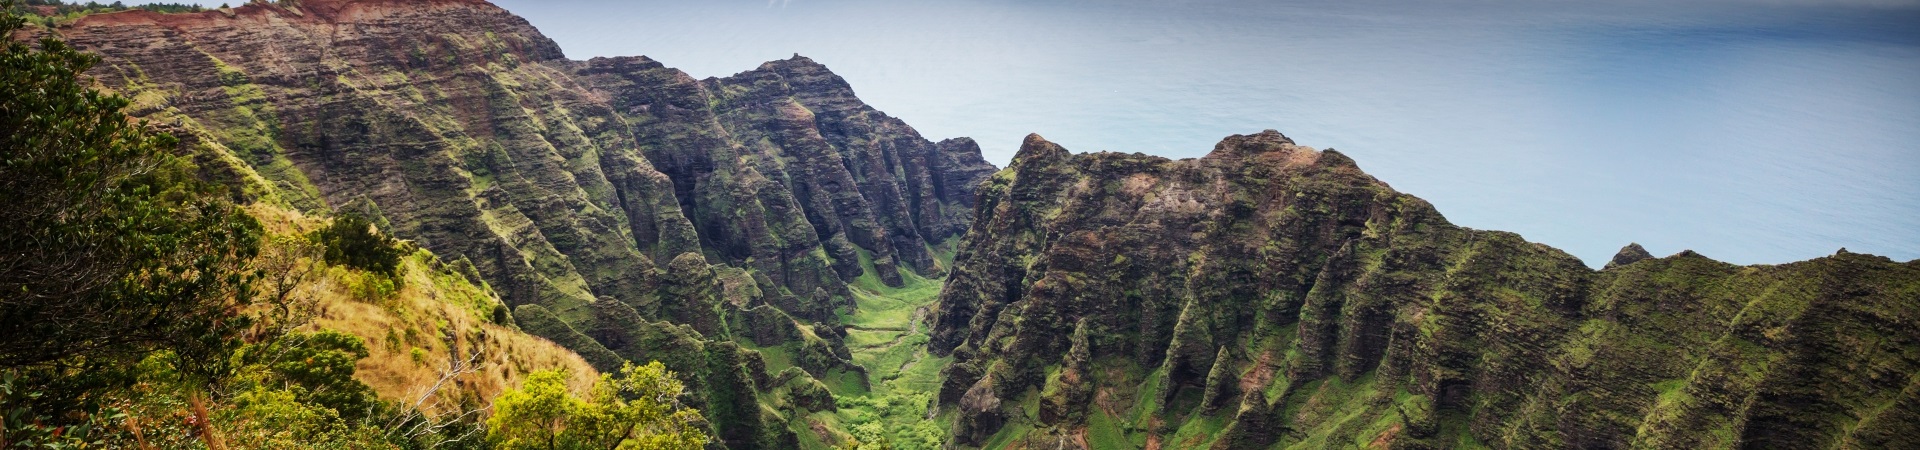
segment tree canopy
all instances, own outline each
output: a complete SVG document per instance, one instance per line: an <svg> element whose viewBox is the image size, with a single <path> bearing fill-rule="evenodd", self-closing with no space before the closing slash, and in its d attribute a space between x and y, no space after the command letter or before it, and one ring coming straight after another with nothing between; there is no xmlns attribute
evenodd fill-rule
<svg viewBox="0 0 1920 450"><path fill-rule="evenodd" d="M325 258L328 263L342 265L390 276L396 274L402 252L395 239L377 232L370 221L357 214L348 213L340 216L330 225L317 231L313 239L325 246Z"/></svg>
<svg viewBox="0 0 1920 450"><path fill-rule="evenodd" d="M565 373L557 371L540 371L531 374L520 388L506 392L494 402L494 415L487 421L489 440L499 448L512 450L601 449L700 449L710 440L702 431L704 421L697 410L681 406L678 400L685 386L658 361L642 366L626 363L617 376L605 373L594 385L585 399L568 392Z"/></svg>

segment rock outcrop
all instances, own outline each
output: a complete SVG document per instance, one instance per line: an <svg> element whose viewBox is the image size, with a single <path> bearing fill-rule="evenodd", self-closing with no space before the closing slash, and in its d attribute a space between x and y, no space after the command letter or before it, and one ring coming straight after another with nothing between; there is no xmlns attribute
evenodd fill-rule
<svg viewBox="0 0 1920 450"><path fill-rule="evenodd" d="M853 304L846 282L866 275L899 285L902 269L934 277L946 271L931 257L935 247L958 237L970 222L973 186L993 171L969 139L934 142L859 101L844 81L805 57L773 62L732 77L698 80L642 57L574 61L524 20L481 0L302 0L256 3L216 11L170 14L136 10L86 16L53 29L62 39L104 58L90 73L106 86L136 100L135 113L199 138L203 172L242 181L241 196L320 214L348 209L373 217L394 234L451 258L464 258L512 306L527 329L569 346L606 370L624 360L661 359L690 379L725 444L736 448L779 447L784 441L761 408L731 404L754 396L753 352L733 345L725 317L756 306L761 322L830 320ZM849 366L834 323L809 336L819 351L817 366ZM758 339L800 335L756 333Z"/></svg>
<svg viewBox="0 0 1920 450"><path fill-rule="evenodd" d="M1611 269L1640 261L1654 258L1654 256L1637 243L1633 243L1623 248L1604 266L1604 269Z"/></svg>
<svg viewBox="0 0 1920 450"><path fill-rule="evenodd" d="M1443 448L1473 443L1505 448L1823 448L1841 446L1911 446L1920 390L1920 264L1851 253L1775 266L1733 266L1689 252L1658 259L1631 245L1607 270L1595 271L1564 252L1503 232L1466 229L1450 224L1428 202L1394 191L1333 150L1317 151L1271 131L1225 139L1206 158L1174 160L1136 154L1073 154L1037 136L1029 136L1012 165L984 183L973 225L940 298L932 347L953 357L939 400L958 410L956 444L1029 440L1052 447L1053 436L1090 435L1168 448L1266 448L1271 445Z"/></svg>

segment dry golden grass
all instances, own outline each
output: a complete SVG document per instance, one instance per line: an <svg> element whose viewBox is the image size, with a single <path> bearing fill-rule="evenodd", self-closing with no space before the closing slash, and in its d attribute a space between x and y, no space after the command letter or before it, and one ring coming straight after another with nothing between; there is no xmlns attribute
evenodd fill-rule
<svg viewBox="0 0 1920 450"><path fill-rule="evenodd" d="M371 386L384 400L419 406L424 413L437 415L483 409L505 390L517 386L531 372L550 369L567 369L573 390L584 392L600 375L578 355L551 342L511 327L492 324L489 316L500 300L495 292L457 272L428 251L420 250L403 258L402 270L389 289L369 289L364 286L377 285L384 277L341 267L324 267L302 285L300 294L316 300L313 320L299 328L303 330L332 329L364 338L371 354L357 363L356 378ZM287 236L301 235L322 225L324 221L272 206L256 205L250 208L271 234Z"/></svg>

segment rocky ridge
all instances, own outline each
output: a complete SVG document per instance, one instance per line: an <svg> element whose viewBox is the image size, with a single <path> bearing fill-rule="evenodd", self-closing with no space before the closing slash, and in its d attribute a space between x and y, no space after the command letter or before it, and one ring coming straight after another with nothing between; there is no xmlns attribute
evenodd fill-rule
<svg viewBox="0 0 1920 450"><path fill-rule="evenodd" d="M1920 421L1920 264L1845 252L1801 263L1738 267L1689 252L1656 259L1634 244L1600 272L1563 252L1505 232L1466 229L1451 224L1425 201L1393 190L1337 151L1308 149L1272 130L1225 139L1205 158L1174 160L1137 154L1074 153L1030 135L1012 164L983 185L974 223L941 294L931 346L954 357L938 399L958 413L953 442L967 446L1210 448L1443 448L1489 446L1503 448L1894 448L1914 445L1910 432Z"/></svg>
<svg viewBox="0 0 1920 450"><path fill-rule="evenodd" d="M946 270L931 255L970 224L972 186L994 170L969 139L929 142L908 126L861 103L844 81L810 59L796 57L726 78L695 79L643 57L573 61L523 19L480 0L307 0L267 2L198 13L164 14L137 10L86 16L51 30L69 43L104 57L90 75L136 101L135 113L193 136L202 173L231 181L239 199L319 213L354 212L370 216L384 229L475 270L512 306L519 326L569 347L605 371L625 360L659 359L682 374L726 447L787 448L794 438L783 413L760 405L757 396L771 395L759 353L733 343L738 316L792 326L798 331L779 335L812 350L810 372L852 371L837 318L854 306L847 282L868 275L898 286L902 269L936 277Z"/></svg>

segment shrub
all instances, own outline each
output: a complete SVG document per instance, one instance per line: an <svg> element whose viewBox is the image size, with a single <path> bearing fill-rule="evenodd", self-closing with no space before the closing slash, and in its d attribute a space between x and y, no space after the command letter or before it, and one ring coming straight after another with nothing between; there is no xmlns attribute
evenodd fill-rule
<svg viewBox="0 0 1920 450"><path fill-rule="evenodd" d="M313 240L325 246L325 260L330 264L341 265L389 276L397 275L402 252L397 241L376 231L370 222L357 214L348 213L340 216L329 225L315 232Z"/></svg>
<svg viewBox="0 0 1920 450"><path fill-rule="evenodd" d="M497 303L491 308L490 317L490 321L495 324L504 326L509 325L512 321L511 315L506 305Z"/></svg>
<svg viewBox="0 0 1920 450"><path fill-rule="evenodd" d="M494 403L494 415L487 420L488 440L503 449L595 448L701 449L710 440L695 424L702 421L697 410L679 405L678 398L683 394L684 385L658 361L644 366L624 365L617 376L605 374L594 385L588 398L577 397L567 391L564 371L541 371L532 373L521 387L502 394Z"/></svg>
<svg viewBox="0 0 1920 450"><path fill-rule="evenodd" d="M270 342L250 345L238 352L240 360L262 371L249 380L255 384L286 387L301 401L332 410L340 417L350 420L362 419L377 404L377 398L370 387L352 377L356 371L356 362L371 355L362 338L337 331L324 329L316 332L292 334Z"/></svg>
<svg viewBox="0 0 1920 450"><path fill-rule="evenodd" d="M398 278L378 273L370 273L356 272L344 269L333 269L334 278L339 282L353 299L364 302L378 304L382 301L393 298L397 294L400 284Z"/></svg>

